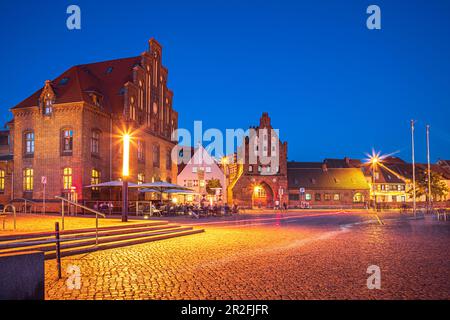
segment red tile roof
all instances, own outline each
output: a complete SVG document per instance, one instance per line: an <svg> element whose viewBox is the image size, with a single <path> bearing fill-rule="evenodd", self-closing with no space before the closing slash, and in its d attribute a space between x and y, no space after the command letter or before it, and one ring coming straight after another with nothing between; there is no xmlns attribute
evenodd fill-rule
<svg viewBox="0 0 450 320"><path fill-rule="evenodd" d="M92 103L92 99L89 95L90 92L97 92L103 96L102 106L106 111L114 113L119 113L123 112L124 98L120 91L128 81L132 81L133 75L132 68L141 62L141 56L133 57L113 60L81 65L74 66L67 70L51 82L52 87L56 95L56 99L55 104L86 101ZM39 98L43 88L42 88L12 108L13 109L35 106L39 105ZM60 81L63 79L67 79L66 83Z"/></svg>

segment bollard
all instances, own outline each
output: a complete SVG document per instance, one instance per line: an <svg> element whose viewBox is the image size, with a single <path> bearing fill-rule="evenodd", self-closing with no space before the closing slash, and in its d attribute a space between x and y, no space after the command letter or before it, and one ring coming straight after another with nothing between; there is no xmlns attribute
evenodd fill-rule
<svg viewBox="0 0 450 320"><path fill-rule="evenodd" d="M60 239L59 222L55 222L55 228L56 246L56 253L57 267L58 279L61 279L61 262L60 243Z"/></svg>

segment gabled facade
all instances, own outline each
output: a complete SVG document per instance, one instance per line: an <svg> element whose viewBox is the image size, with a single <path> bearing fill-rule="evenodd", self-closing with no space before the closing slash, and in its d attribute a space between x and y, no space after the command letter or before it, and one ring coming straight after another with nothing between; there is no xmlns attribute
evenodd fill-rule
<svg viewBox="0 0 450 320"><path fill-rule="evenodd" d="M288 202L287 187L287 142L282 142L271 124L271 120L268 113L264 112L261 117L259 125L255 127L250 127L250 134L244 138L243 142L237 153L237 164L230 166L230 179L228 196L228 202L236 204L240 206L247 207L269 208L274 207L277 201L281 205ZM272 157L273 161L269 162L264 160Z"/></svg>
<svg viewBox="0 0 450 320"><path fill-rule="evenodd" d="M132 140L130 153L130 181L137 182L161 180L176 182L177 169L175 160L172 164L171 151L175 144L171 140L172 131L178 127L178 114L172 107L173 92L167 87L168 71L162 64L162 47L156 40L150 39L148 49L139 56L74 66L53 80L46 80L43 87L11 109L13 116L13 121L10 126L14 158L13 176L14 184L12 197L33 199L39 202L45 197L50 202L57 196L75 193L78 200L88 200L102 198L101 190L95 190L83 187L89 184L121 178L122 156L122 146L121 137L126 130L132 132Z"/></svg>
<svg viewBox="0 0 450 320"><path fill-rule="evenodd" d="M206 188L208 181L214 179L219 180L222 187L219 191L222 196L222 200L226 201L226 180L224 173L222 169L217 162L208 152L203 146L199 145L195 150L193 155L178 175L177 180L177 184L184 186L194 191L203 197L207 195L207 191Z"/></svg>

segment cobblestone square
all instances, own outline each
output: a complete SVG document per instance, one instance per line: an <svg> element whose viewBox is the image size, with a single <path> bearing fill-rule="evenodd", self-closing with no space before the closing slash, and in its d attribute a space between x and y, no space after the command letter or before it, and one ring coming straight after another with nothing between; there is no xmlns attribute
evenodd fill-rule
<svg viewBox="0 0 450 320"><path fill-rule="evenodd" d="M62 262L63 279L57 281L55 260L46 261L46 299L52 299L450 299L450 257L447 250L450 237L450 223L437 221L428 215L425 219L414 220L403 216L384 218L385 225L379 225L373 215L355 213L323 214L286 217L282 218L272 217L249 219L253 222L231 223L204 223L205 233L64 258ZM375 264L381 269L381 290L371 290L367 289L367 267ZM68 275L65 271L69 265L79 266L81 274L81 289L69 289L67 283Z"/></svg>

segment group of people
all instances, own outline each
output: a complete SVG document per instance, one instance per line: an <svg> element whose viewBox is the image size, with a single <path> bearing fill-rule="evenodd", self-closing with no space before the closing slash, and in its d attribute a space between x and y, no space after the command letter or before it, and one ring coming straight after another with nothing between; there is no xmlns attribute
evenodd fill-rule
<svg viewBox="0 0 450 320"><path fill-rule="evenodd" d="M155 202L150 205L150 202L144 203L146 202L139 203L137 211L141 214L150 214L154 216L188 215L195 217L212 216L217 216L230 215L239 213L239 208L236 204L230 205L221 203L211 204L205 201L203 201L198 204L177 204L165 202ZM114 206L112 202L108 202L106 201L93 204L94 209L104 213L111 214L113 213ZM129 212L133 212L136 210L132 210Z"/></svg>
<svg viewBox="0 0 450 320"><path fill-rule="evenodd" d="M151 214L159 216L182 215L189 215L193 217L198 218L205 216L217 216L230 215L239 213L239 209L237 205L230 206L227 204L212 204L205 205L204 202L196 205L192 204L175 204L177 205L165 204L153 205Z"/></svg>

